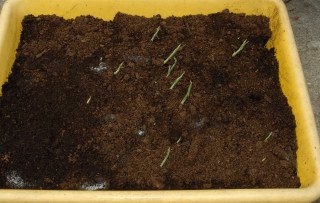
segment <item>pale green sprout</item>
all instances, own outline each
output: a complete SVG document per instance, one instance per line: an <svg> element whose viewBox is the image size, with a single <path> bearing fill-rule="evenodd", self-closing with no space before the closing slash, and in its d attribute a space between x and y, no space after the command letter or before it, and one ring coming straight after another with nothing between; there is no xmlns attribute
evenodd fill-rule
<svg viewBox="0 0 320 203"><path fill-rule="evenodd" d="M244 48L246 45L247 44L250 42L246 39L245 41L244 39L244 41L241 45L238 50L235 51L232 55L232 57L234 57L240 53Z"/></svg>
<svg viewBox="0 0 320 203"><path fill-rule="evenodd" d="M156 30L156 31L153 35L151 39L152 43L156 37L157 38L159 39L159 38L158 34L161 29L160 30L160 25Z"/></svg>
<svg viewBox="0 0 320 203"><path fill-rule="evenodd" d="M191 93L192 85L193 84L191 80L190 83L191 84L189 84L187 92L181 102L182 106L184 104L189 97Z"/></svg>
<svg viewBox="0 0 320 203"><path fill-rule="evenodd" d="M170 76L171 73L177 62L176 56L175 58L174 56L174 61L173 65L169 65L167 75L167 77Z"/></svg>
<svg viewBox="0 0 320 203"><path fill-rule="evenodd" d="M267 142L271 137L273 133L274 132L270 132L268 136L264 139L264 142Z"/></svg>
<svg viewBox="0 0 320 203"><path fill-rule="evenodd" d="M181 44L179 44L168 57L165 61L164 59L164 64L166 64L170 59L174 57L176 53L182 49Z"/></svg>
<svg viewBox="0 0 320 203"><path fill-rule="evenodd" d="M117 69L114 73L114 75L118 74L123 67L124 62L122 62L118 67Z"/></svg>
<svg viewBox="0 0 320 203"><path fill-rule="evenodd" d="M163 166L167 160L170 154L171 149L170 146L167 150L167 152L165 156L160 165L160 167L164 167Z"/></svg>
<svg viewBox="0 0 320 203"><path fill-rule="evenodd" d="M179 137L179 138L176 142L176 144L180 143L180 142L182 138L183 137Z"/></svg>
<svg viewBox="0 0 320 203"><path fill-rule="evenodd" d="M176 77L176 79L172 84L170 88L171 90L174 89L174 88L179 82L185 73L184 71L177 79Z"/></svg>
<svg viewBox="0 0 320 203"><path fill-rule="evenodd" d="M89 104L91 100L91 96L90 96L87 101L86 103Z"/></svg>

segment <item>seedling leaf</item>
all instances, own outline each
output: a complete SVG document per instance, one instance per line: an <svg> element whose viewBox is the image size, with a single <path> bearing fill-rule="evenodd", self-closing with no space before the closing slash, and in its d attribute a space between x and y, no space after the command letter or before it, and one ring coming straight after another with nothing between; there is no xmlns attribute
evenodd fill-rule
<svg viewBox="0 0 320 203"><path fill-rule="evenodd" d="M246 45L247 44L250 42L246 39L245 41L244 39L244 41L241 45L238 50L235 51L232 55L232 57L234 57L240 53L244 48Z"/></svg>
<svg viewBox="0 0 320 203"><path fill-rule="evenodd" d="M184 71L177 79L176 77L176 79L172 84L170 88L171 90L174 89L174 88L179 82L185 73Z"/></svg>
<svg viewBox="0 0 320 203"><path fill-rule="evenodd" d="M114 75L118 74L123 67L124 62L122 62L118 67L117 69L114 73Z"/></svg>
<svg viewBox="0 0 320 203"><path fill-rule="evenodd" d="M160 167L164 167L163 166L167 160L170 154L171 149L170 146L167 150L167 152L165 156L160 165Z"/></svg>
<svg viewBox="0 0 320 203"><path fill-rule="evenodd" d="M160 25L156 30L156 31L153 35L151 39L152 43L156 37L157 38L159 39L158 33L160 30Z"/></svg>
<svg viewBox="0 0 320 203"><path fill-rule="evenodd" d="M264 142L267 142L270 138L272 136L273 132L270 132L268 136L264 139Z"/></svg>
<svg viewBox="0 0 320 203"><path fill-rule="evenodd" d="M90 96L87 101L86 103L89 104L91 100L91 96Z"/></svg>
<svg viewBox="0 0 320 203"><path fill-rule="evenodd" d="M175 56L174 59L174 64L173 65L169 65L167 75L167 77L170 76L171 73L177 62L177 60Z"/></svg>
<svg viewBox="0 0 320 203"><path fill-rule="evenodd" d="M191 84L189 84L187 92L181 102L182 106L184 104L190 95L191 94L192 84L193 84L191 80L190 83Z"/></svg>
<svg viewBox="0 0 320 203"><path fill-rule="evenodd" d="M182 138L183 137L179 137L179 138L176 142L176 144L180 143L180 142Z"/></svg>
<svg viewBox="0 0 320 203"><path fill-rule="evenodd" d="M174 57L176 53L182 49L181 44L179 44L168 57L165 61L164 59L164 64L166 64L170 59Z"/></svg>

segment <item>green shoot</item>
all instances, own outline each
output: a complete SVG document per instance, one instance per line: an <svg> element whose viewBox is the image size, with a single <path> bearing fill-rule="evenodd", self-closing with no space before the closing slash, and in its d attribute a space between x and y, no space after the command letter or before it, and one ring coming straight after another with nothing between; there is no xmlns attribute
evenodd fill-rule
<svg viewBox="0 0 320 203"><path fill-rule="evenodd" d="M176 53L182 49L181 44L179 44L168 57L165 61L164 59L164 64L166 64L170 59L174 57Z"/></svg>
<svg viewBox="0 0 320 203"><path fill-rule="evenodd" d="M163 166L167 160L170 154L171 148L169 147L165 156L160 165L160 167L164 167Z"/></svg>
<svg viewBox="0 0 320 203"><path fill-rule="evenodd" d="M184 104L190 95L191 94L192 84L193 84L191 80L187 91L187 92L181 102L182 106Z"/></svg>
<svg viewBox="0 0 320 203"><path fill-rule="evenodd" d="M179 82L185 73L184 71L177 79L176 77L176 79L172 84L170 88L171 90L174 89L174 88Z"/></svg>
<svg viewBox="0 0 320 203"><path fill-rule="evenodd" d="M91 100L91 96L90 96L87 101L86 103L89 104Z"/></svg>
<svg viewBox="0 0 320 203"><path fill-rule="evenodd" d="M241 45L238 50L235 51L232 55L232 57L234 57L240 53L249 42L248 40L244 40L244 41Z"/></svg>
<svg viewBox="0 0 320 203"><path fill-rule="evenodd" d="M270 138L272 136L273 132L270 132L268 136L264 139L264 142L267 142Z"/></svg>
<svg viewBox="0 0 320 203"><path fill-rule="evenodd" d="M118 67L117 69L114 73L114 75L118 74L123 67L124 62L122 62Z"/></svg>
<svg viewBox="0 0 320 203"><path fill-rule="evenodd" d="M159 39L158 33L160 30L160 25L156 30L156 31L153 35L151 39L151 42L153 42L155 38L158 38Z"/></svg>
<svg viewBox="0 0 320 203"><path fill-rule="evenodd" d="M180 142L182 138L183 137L179 137L179 138L176 142L176 144L180 143Z"/></svg>
<svg viewBox="0 0 320 203"><path fill-rule="evenodd" d="M170 76L171 73L177 62L177 60L175 56L174 59L174 64L173 65L169 65L167 75L167 77Z"/></svg>

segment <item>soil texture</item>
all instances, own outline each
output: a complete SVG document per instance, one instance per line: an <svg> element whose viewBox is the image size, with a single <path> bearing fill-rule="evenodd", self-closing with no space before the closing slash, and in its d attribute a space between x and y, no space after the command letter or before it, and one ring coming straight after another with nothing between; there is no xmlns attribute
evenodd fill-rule
<svg viewBox="0 0 320 203"><path fill-rule="evenodd" d="M112 190L242 188L295 188L300 186L296 165L296 154L295 119L279 84L278 64L274 50L265 48L266 43L271 36L268 18L261 16L246 16L225 11L217 14L163 18L159 15L149 18L118 13L112 21L105 21L84 15L68 21L56 16L27 16L23 21L23 28L15 62L7 83L3 85L0 100L0 188L9 188ZM164 61L179 45L181 47L165 65ZM232 56L245 40L249 41L236 56ZM190 96L181 104L191 82ZM181 80L170 90L172 83L182 74ZM168 67L174 65L171 74L167 77ZM154 35L159 26L159 31Z"/></svg>

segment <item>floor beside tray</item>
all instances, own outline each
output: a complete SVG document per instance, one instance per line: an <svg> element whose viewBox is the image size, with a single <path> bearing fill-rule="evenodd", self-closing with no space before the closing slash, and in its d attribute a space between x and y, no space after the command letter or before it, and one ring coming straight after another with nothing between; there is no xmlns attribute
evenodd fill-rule
<svg viewBox="0 0 320 203"><path fill-rule="evenodd" d="M2 8L3 4L5 0L0 0L0 11Z"/></svg>
<svg viewBox="0 0 320 203"><path fill-rule="evenodd" d="M318 14L320 11L320 1L314 0L293 0L286 4L289 12L290 18L299 52L310 96L313 107L318 128L318 131L320 131L320 94L319 90L320 88L320 71L318 67L320 60L319 56L320 54L320 34L316 31L320 30L320 17Z"/></svg>

